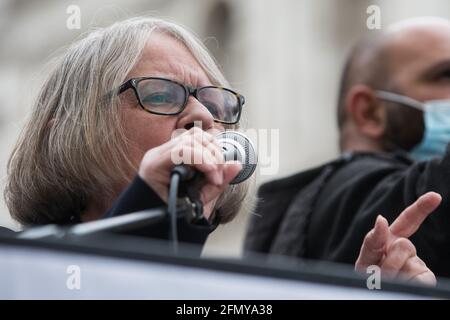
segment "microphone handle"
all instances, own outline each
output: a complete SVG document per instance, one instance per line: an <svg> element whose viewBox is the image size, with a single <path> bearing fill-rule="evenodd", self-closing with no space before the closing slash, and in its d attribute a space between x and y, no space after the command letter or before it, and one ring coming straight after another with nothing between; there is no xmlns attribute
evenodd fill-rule
<svg viewBox="0 0 450 320"><path fill-rule="evenodd" d="M205 182L205 175L201 172L194 169L194 168L184 164L180 164L175 166L171 171L171 175L176 174L180 175L180 181L182 182L180 185L180 194L184 196L186 195L186 191L189 187L189 189L194 189L200 191L203 186L204 186Z"/></svg>
<svg viewBox="0 0 450 320"><path fill-rule="evenodd" d="M184 164L179 164L172 168L171 173L171 175L176 174L178 174L180 176L180 180L183 181L189 181L195 178L198 172L193 168Z"/></svg>

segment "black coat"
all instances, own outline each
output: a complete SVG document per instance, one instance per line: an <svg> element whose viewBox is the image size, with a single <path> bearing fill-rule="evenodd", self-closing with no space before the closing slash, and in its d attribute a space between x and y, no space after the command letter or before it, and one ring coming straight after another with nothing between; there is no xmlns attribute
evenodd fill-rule
<svg viewBox="0 0 450 320"><path fill-rule="evenodd" d="M159 208L167 206L151 188L137 175L127 188L122 192L109 210L103 215L102 219L114 217L130 213L139 211ZM199 245L200 250L210 233L217 227L212 225L205 219L201 219L195 224L189 224L184 217L180 216L177 220L178 232L178 238L180 242L190 243ZM168 215L154 224L152 224L130 230L121 233L133 236L140 236L150 238L166 240L169 239L170 220ZM78 215L67 215L67 220L56 223L60 225L71 225L83 222ZM0 227L0 236L13 236L15 233L7 228Z"/></svg>
<svg viewBox="0 0 450 320"><path fill-rule="evenodd" d="M450 148L442 160L438 159L426 162L414 162L404 154L398 153L345 154L336 160L314 169L262 185L258 193L258 202L255 215L251 218L244 246L245 250L345 263L354 264L357 258L365 235L373 227L377 214L382 214L391 223L401 212L421 195L429 191L435 191L442 195L443 200L439 208L426 219L419 230L410 239L415 244L418 254L437 276L450 276Z"/></svg>
<svg viewBox="0 0 450 320"><path fill-rule="evenodd" d="M129 213L145 210L158 208L167 206L151 188L137 175L132 182L121 194L111 207L102 218L108 218L123 215ZM207 220L203 218L194 225L187 222L185 218L181 216L177 218L178 236L179 241L201 245L205 243L208 236L216 227L211 224ZM126 234L136 236L142 236L152 238L165 240L169 238L170 220L168 215L156 224L146 226L126 232Z"/></svg>

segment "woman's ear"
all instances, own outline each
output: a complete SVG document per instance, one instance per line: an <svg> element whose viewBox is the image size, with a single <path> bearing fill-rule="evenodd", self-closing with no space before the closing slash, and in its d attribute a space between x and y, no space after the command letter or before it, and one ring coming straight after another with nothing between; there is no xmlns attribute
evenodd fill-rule
<svg viewBox="0 0 450 320"><path fill-rule="evenodd" d="M345 106L346 112L349 118L360 133L373 139L381 139L384 135L386 127L386 113L385 109L380 101L376 96L374 90L365 85L360 84L352 87L346 97Z"/></svg>

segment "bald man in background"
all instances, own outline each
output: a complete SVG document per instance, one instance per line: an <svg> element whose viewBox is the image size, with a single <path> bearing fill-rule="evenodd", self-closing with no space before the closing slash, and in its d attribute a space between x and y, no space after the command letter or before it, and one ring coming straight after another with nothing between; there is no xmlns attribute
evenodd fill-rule
<svg viewBox="0 0 450 320"><path fill-rule="evenodd" d="M446 148L450 140L450 21L438 18L415 18L395 24L380 33L366 38L357 43L347 60L341 80L337 110L341 155L338 159L307 171L262 185L258 193L260 200L250 222L245 242L244 250L353 264L356 262L356 269L362 269L371 263L383 266L386 253L399 259L402 255L417 254L437 276L450 277L450 149ZM375 241L374 237L381 239L392 238L399 213L428 191L434 191L442 195L442 203L430 216L415 227L401 232L401 241ZM362 241L380 244L380 256L369 252L367 261L357 261ZM404 218L403 225L409 225ZM405 265L403 271L409 268Z"/></svg>

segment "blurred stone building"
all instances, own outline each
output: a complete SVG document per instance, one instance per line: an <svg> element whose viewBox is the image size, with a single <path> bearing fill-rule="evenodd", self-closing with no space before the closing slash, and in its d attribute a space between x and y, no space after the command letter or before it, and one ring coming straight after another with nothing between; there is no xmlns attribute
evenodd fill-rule
<svg viewBox="0 0 450 320"><path fill-rule="evenodd" d="M316 165L337 155L337 134L335 120L335 103L340 72L347 52L354 41L363 34L370 31L365 23L368 17L367 8L371 5L378 5L381 10L381 27L404 18L422 15L450 16L450 2L446 0L377 0L144 0L78 0L68 1L44 0L38 1L16 0L0 0L0 172L3 188L7 159L29 110L29 105L39 86L44 64L57 49L68 44L93 27L107 25L115 21L138 15L151 15L168 18L182 24L194 32L204 41L221 65L227 77L235 88L246 96L244 125L250 128L279 130L279 171L274 175L258 175L258 183L295 172ZM250 213L244 211L235 221L222 227L211 236L205 253L211 255L239 255L247 218ZM79 6L81 14L81 29L70 30L65 26L69 15L66 9L71 5ZM0 224L12 228L20 228L11 221L7 210L1 200L0 213Z"/></svg>

